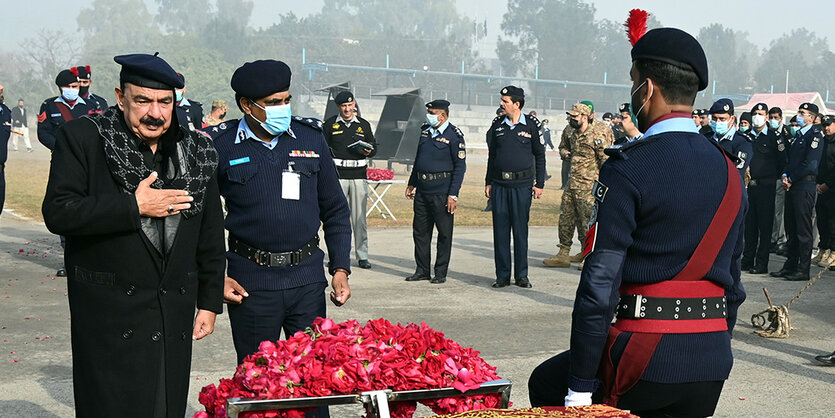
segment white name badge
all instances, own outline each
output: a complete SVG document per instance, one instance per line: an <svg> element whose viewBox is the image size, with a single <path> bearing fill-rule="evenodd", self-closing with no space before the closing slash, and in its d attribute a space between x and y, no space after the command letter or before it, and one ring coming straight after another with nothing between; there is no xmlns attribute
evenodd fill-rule
<svg viewBox="0 0 835 418"><path fill-rule="evenodd" d="M296 172L290 171L284 171L282 174L282 199L289 200L300 200L300 174Z"/></svg>

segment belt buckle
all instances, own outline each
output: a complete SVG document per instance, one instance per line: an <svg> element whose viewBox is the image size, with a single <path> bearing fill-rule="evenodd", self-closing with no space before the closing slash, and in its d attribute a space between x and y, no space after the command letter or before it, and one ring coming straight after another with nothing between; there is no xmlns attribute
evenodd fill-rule
<svg viewBox="0 0 835 418"><path fill-rule="evenodd" d="M505 173L502 173L504 179L510 179L511 175L511 173L507 172L503 172Z"/></svg>
<svg viewBox="0 0 835 418"><path fill-rule="evenodd" d="M424 173L425 174L421 174L421 179L425 180L427 179L427 175Z"/></svg>
<svg viewBox="0 0 835 418"><path fill-rule="evenodd" d="M286 257L285 253L277 253L275 254L271 254L270 257L270 265L273 266L282 266L286 265Z"/></svg>
<svg viewBox="0 0 835 418"><path fill-rule="evenodd" d="M635 294L637 295L630 295L635 298L634 303L634 310L632 314L634 319L638 319L642 317L641 315L642 311L643 303L643 296L639 294Z"/></svg>

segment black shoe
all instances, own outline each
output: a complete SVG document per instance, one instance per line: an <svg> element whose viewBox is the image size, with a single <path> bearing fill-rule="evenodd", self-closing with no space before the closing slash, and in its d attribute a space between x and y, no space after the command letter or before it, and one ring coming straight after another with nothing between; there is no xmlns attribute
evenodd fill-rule
<svg viewBox="0 0 835 418"><path fill-rule="evenodd" d="M56 275L58 277L66 277L67 275L66 271L64 268L60 268L62 269L57 270Z"/></svg>
<svg viewBox="0 0 835 418"><path fill-rule="evenodd" d="M517 278L515 281L515 285L519 287L526 288L531 288L532 286L527 277L523 277L521 278Z"/></svg>
<svg viewBox="0 0 835 418"><path fill-rule="evenodd" d="M770 275L772 277L784 277L795 274L795 271L784 269L782 269L776 272L771 272Z"/></svg>
<svg viewBox="0 0 835 418"><path fill-rule="evenodd" d="M409 281L410 282L415 281L430 280L430 276L428 274L424 274L416 272L415 273L405 278L405 281Z"/></svg>
<svg viewBox="0 0 835 418"><path fill-rule="evenodd" d="M748 271L753 269L753 263L742 263L741 266L741 270L744 271Z"/></svg>
<svg viewBox="0 0 835 418"><path fill-rule="evenodd" d="M496 280L491 286L491 287L496 288L502 288L508 286L509 286L510 282L509 278L505 279L496 279Z"/></svg>
<svg viewBox="0 0 835 418"><path fill-rule="evenodd" d="M372 267L369 261L367 260L358 260L358 266L361 268L365 269L369 269Z"/></svg>
<svg viewBox="0 0 835 418"><path fill-rule="evenodd" d="M546 175L545 179L548 180L552 178L552 176L550 175Z"/></svg>
<svg viewBox="0 0 835 418"><path fill-rule="evenodd" d="M765 267L754 267L748 272L751 274L767 274L768 272L767 268Z"/></svg>
<svg viewBox="0 0 835 418"><path fill-rule="evenodd" d="M777 254L775 255L783 256L787 256L788 252L786 245L780 245L775 252Z"/></svg>
<svg viewBox="0 0 835 418"><path fill-rule="evenodd" d="M835 352L831 353L833 354L825 355L819 355L815 357L815 361L816 360L826 365L831 366L835 366Z"/></svg>
<svg viewBox="0 0 835 418"><path fill-rule="evenodd" d="M487 206L483 209L482 208L482 212L490 212L492 211L492 207L489 205Z"/></svg>
<svg viewBox="0 0 835 418"><path fill-rule="evenodd" d="M436 276L430 280L430 283L434 284L438 284L445 283L446 281L446 277L442 276Z"/></svg>
<svg viewBox="0 0 835 418"><path fill-rule="evenodd" d="M789 275L784 276L785 280L790 281L808 281L810 278L808 274L805 274L800 272L796 272Z"/></svg>

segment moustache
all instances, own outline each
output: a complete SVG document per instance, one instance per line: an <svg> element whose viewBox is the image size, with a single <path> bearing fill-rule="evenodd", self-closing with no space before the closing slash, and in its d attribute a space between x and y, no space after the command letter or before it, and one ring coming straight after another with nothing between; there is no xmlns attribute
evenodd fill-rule
<svg viewBox="0 0 835 418"><path fill-rule="evenodd" d="M142 124L155 127L159 127L164 126L165 121L164 119L160 119L148 116L146 116L139 120Z"/></svg>

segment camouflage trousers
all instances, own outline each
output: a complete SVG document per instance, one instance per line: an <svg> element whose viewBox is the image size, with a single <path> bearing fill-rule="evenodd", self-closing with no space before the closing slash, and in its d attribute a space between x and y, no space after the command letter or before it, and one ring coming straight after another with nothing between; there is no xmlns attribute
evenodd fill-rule
<svg viewBox="0 0 835 418"><path fill-rule="evenodd" d="M578 235L581 249L584 243L589 221L591 216L594 204L594 198L589 190L568 189L563 192L561 203L561 207L558 225L559 243L558 247L561 249L570 249L575 229Z"/></svg>

